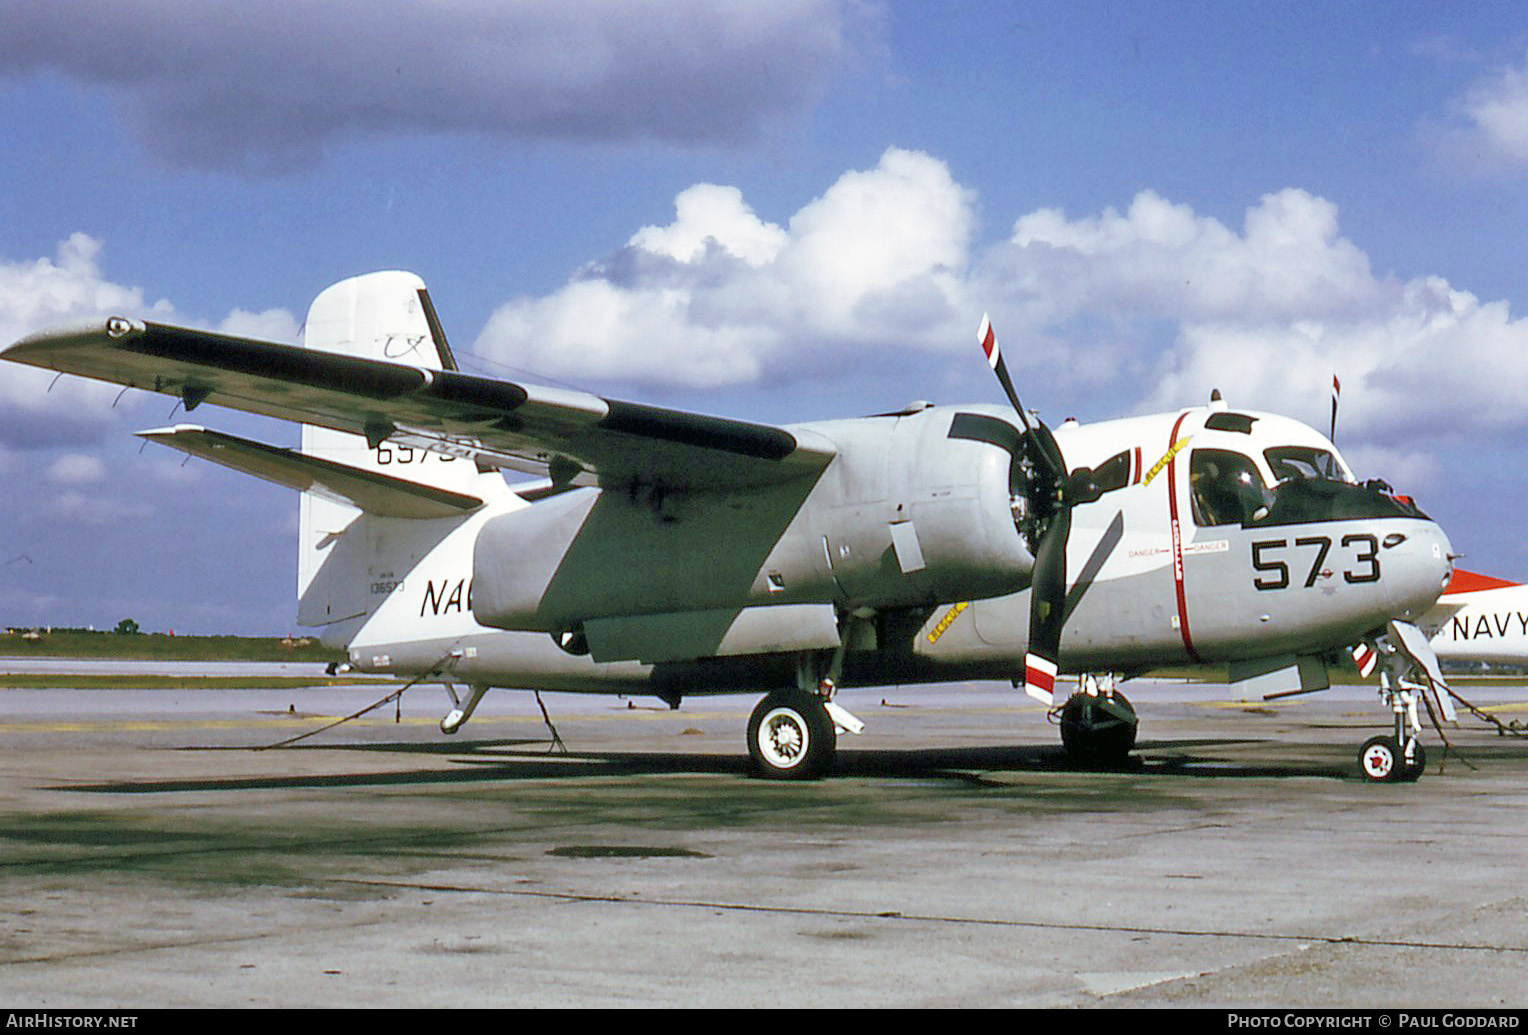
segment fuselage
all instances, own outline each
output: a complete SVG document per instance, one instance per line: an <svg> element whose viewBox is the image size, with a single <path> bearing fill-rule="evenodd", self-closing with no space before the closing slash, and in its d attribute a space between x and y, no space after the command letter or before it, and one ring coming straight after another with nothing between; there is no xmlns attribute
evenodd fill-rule
<svg viewBox="0 0 1528 1035"><path fill-rule="evenodd" d="M382 581L365 618L345 628L351 663L362 670L404 673L427 670L449 657L462 681L498 686L665 695L766 690L795 684L799 655L844 644L842 685L1014 677L1020 671L1027 640L1034 500L1026 499L1015 414L999 406L927 407L896 415L792 426L792 434L833 445L837 455L820 477L781 487L675 496L582 487L529 506L513 496L420 538L439 540L404 577ZM1416 619L1435 602L1450 574L1450 544L1441 529L1406 500L1356 482L1330 441L1303 424L1276 415L1196 408L1054 430L1069 468L1096 467L1124 454L1125 474L1119 487L1075 508L1068 550L1069 616L1062 640L1062 669L1111 671L1333 651L1381 628L1392 618ZM685 645L719 617L725 628L701 649ZM596 648L590 653L562 649L587 635Z"/></svg>

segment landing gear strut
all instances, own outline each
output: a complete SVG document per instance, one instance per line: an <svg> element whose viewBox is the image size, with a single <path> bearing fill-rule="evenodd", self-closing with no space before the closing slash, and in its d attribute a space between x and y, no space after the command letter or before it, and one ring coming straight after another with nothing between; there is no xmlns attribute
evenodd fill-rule
<svg viewBox="0 0 1528 1035"><path fill-rule="evenodd" d="M1363 777L1370 782L1413 782L1419 779L1425 769L1425 752L1419 737L1421 726L1417 709L1417 695L1419 688L1409 684L1399 673L1398 665L1393 661L1401 653L1393 651L1385 657L1385 666L1380 672L1381 692L1393 714L1394 730L1392 734L1373 737L1366 741L1360 749L1358 759Z"/></svg>

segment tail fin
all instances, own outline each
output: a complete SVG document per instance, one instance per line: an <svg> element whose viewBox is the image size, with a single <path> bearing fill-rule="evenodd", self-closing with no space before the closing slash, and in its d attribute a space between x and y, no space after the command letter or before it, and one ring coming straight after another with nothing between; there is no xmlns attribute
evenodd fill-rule
<svg viewBox="0 0 1528 1035"><path fill-rule="evenodd" d="M456 365L422 280L410 272L384 271L351 278L327 288L313 301L306 320L304 345L308 348L441 370L455 370ZM417 556L388 557L387 542L399 538L417 541L407 554L415 554L421 529L400 537L380 534L376 528L356 529L356 535L341 535L358 522L362 512L353 506L306 491L301 498L298 574L299 621L306 625L326 626L362 617L376 605L375 595L400 581ZM498 499L510 491L498 471L482 472L469 460L383 442L373 447L363 437L304 424L301 451L308 456L486 500ZM390 519L369 517L369 524Z"/></svg>
<svg viewBox="0 0 1528 1035"><path fill-rule="evenodd" d="M403 271L384 271L348 279L323 290L311 305L306 322L304 343L307 348L371 359L382 359L435 370L453 370L457 367L421 278ZM305 454L402 477L452 491L478 494L481 476L472 462L383 443L373 449L363 437L304 425L302 450ZM501 485L500 475L490 476Z"/></svg>
<svg viewBox="0 0 1528 1035"><path fill-rule="evenodd" d="M333 285L321 292L311 305L305 327L305 347L365 358L383 359L441 370L457 369L424 284L416 274L400 271L382 271L352 278Z"/></svg>

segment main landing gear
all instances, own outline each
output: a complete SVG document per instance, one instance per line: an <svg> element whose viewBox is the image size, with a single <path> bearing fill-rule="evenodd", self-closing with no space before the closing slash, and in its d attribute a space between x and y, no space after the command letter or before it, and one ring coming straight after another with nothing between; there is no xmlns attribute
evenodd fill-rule
<svg viewBox="0 0 1528 1035"><path fill-rule="evenodd" d="M1057 712L1063 746L1070 761L1087 767L1115 768L1125 765L1134 746L1139 723L1136 713L1124 694L1114 689L1113 675L1084 675L1080 690L1069 697Z"/></svg>
<svg viewBox="0 0 1528 1035"><path fill-rule="evenodd" d="M747 741L754 774L762 778L785 780L808 780L821 778L831 769L836 755L837 736L840 731L859 734L865 725L833 700L842 654L840 650L830 658L826 672L818 674L816 657L804 654L797 664L797 689L770 693L755 707L748 725Z"/></svg>
<svg viewBox="0 0 1528 1035"><path fill-rule="evenodd" d="M769 694L756 706L748 725L748 746L755 774L765 778L806 780L821 778L831 768L836 752L836 729L819 695L797 691Z"/></svg>

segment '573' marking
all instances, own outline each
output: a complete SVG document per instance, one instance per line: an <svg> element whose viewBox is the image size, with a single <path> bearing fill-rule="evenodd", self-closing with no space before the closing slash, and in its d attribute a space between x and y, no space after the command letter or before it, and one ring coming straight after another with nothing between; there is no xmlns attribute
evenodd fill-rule
<svg viewBox="0 0 1528 1035"><path fill-rule="evenodd" d="M1326 566L1334 542L1327 536L1296 537L1292 546L1289 539L1255 540L1251 545L1252 567L1258 574L1254 579L1254 586L1259 590L1277 590L1291 586L1291 561L1297 564L1296 571L1304 570L1304 559L1309 557L1309 567L1303 582L1305 589L1315 586L1318 579L1332 577L1335 573ZM1337 562L1346 564L1341 575L1348 584L1378 582L1381 576L1378 539L1374 534L1356 533L1342 536L1339 546L1341 556Z"/></svg>

